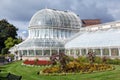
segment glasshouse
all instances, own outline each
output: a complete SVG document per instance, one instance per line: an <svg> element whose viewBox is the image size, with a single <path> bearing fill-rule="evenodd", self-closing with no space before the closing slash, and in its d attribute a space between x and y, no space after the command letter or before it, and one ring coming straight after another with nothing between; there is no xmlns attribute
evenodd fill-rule
<svg viewBox="0 0 120 80"><path fill-rule="evenodd" d="M96 55L101 56L108 56L114 58L119 58L120 56L120 21L113 22L95 25L92 26L82 27L82 23L81 20L78 15L70 11L61 11L53 9L43 9L34 14L30 21L28 29L28 32L29 34L27 39L21 43L12 47L9 51L14 54L16 59L21 59L21 58L25 60L26 59L49 59L49 57L53 54L58 54L63 52L70 56L77 57L82 55L86 55L89 52L94 52Z"/></svg>
<svg viewBox="0 0 120 80"><path fill-rule="evenodd" d="M120 22L112 22L110 23L109 23L97 25L92 26L84 28L81 28L79 33L78 33L67 42L65 46L66 48L67 53L66 51L66 53L75 57L82 55L86 55L89 52L93 52L98 56L108 56L112 58L119 58L120 56Z"/></svg>
<svg viewBox="0 0 120 80"><path fill-rule="evenodd" d="M30 21L28 29L29 35L27 39L21 43L13 47L15 52L16 49L16 54L18 57L18 58L22 57L22 59L33 59L37 57L38 58L42 59L46 59L53 54L57 54L65 51L65 49L64 45L67 39L74 35L75 34L79 32L81 25L81 21L80 19L75 13L66 11L60 11L53 9L43 9L34 14ZM12 48L11 51L13 50Z"/></svg>

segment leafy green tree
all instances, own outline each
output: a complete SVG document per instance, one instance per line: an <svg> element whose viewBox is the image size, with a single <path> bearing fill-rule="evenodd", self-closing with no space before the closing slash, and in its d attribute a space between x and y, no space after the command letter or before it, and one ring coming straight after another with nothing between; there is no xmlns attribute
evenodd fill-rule
<svg viewBox="0 0 120 80"><path fill-rule="evenodd" d="M5 49L5 43L4 45L5 40L9 37L13 37L11 38L16 39L17 34L17 30L18 30L14 25L10 24L7 20L3 19L1 20L0 21L0 52L3 52L1 51L4 47ZM11 42L10 44L12 45Z"/></svg>
<svg viewBox="0 0 120 80"><path fill-rule="evenodd" d="M7 41L6 39L4 43L5 44L5 48L2 48L1 53L2 54L7 54L9 49L14 46L14 45L19 43L22 42L22 39L18 38L20 39L13 39L12 37L8 37Z"/></svg>
<svg viewBox="0 0 120 80"><path fill-rule="evenodd" d="M14 45L19 43L22 42L22 39L13 39L12 37L8 37L6 41L5 39L4 45L5 43L5 48L9 49L10 48L14 46Z"/></svg>

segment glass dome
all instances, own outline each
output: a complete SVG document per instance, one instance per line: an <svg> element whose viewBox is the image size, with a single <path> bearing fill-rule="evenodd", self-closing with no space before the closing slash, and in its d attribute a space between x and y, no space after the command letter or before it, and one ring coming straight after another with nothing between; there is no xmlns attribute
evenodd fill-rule
<svg viewBox="0 0 120 80"><path fill-rule="evenodd" d="M37 27L35 26L42 27L58 27L56 28L60 27L63 28L61 27L68 28L80 28L81 26L81 20L80 19L75 13L66 11L61 11L49 9L43 9L39 11L31 18L31 20L29 26L30 27Z"/></svg>
<svg viewBox="0 0 120 80"><path fill-rule="evenodd" d="M49 49L54 47L55 48L64 48L64 44L66 40L78 32L79 32L81 25L81 21L78 16L74 13L73 12L61 11L50 9L43 9L39 11L33 15L29 24L29 35L27 39L20 44L18 45L19 49L23 49L25 48L29 49L30 47L39 48L47 48L45 47L49 48Z"/></svg>
<svg viewBox="0 0 120 80"><path fill-rule="evenodd" d="M72 36L80 31L81 25L81 21L78 16L74 13L73 12L61 11L49 9L42 9L33 15L29 24L28 34L29 34L28 38L24 41L16 46L16 49L18 53L18 56L22 55L22 57L24 60L29 58L34 59L37 57L35 56L41 56L38 58L42 58L42 56L45 60L48 56L48 58L53 54L58 54L64 52L65 52L65 42L66 42L68 38L72 37Z"/></svg>

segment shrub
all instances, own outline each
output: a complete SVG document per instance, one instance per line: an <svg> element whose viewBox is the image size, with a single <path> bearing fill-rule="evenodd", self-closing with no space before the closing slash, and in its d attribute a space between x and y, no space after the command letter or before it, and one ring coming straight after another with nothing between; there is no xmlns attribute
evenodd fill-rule
<svg viewBox="0 0 120 80"><path fill-rule="evenodd" d="M111 58L107 59L107 64L111 64L120 65L120 59L116 58L117 59L109 59Z"/></svg>
<svg viewBox="0 0 120 80"><path fill-rule="evenodd" d="M108 57L105 56L101 58L102 57L99 57L95 56L94 61L94 63L98 63L98 64L102 63L107 64L111 64L120 65L120 59L116 58L117 59L112 59ZM83 62L81 63L85 62L83 63L89 63L89 59L86 58L89 58L85 56L81 56L76 59L73 59L79 62Z"/></svg>
<svg viewBox="0 0 120 80"><path fill-rule="evenodd" d="M83 62L88 63L88 61L86 57L87 56L81 56L77 58L79 62Z"/></svg>
<svg viewBox="0 0 120 80"><path fill-rule="evenodd" d="M101 57L97 57L96 55L95 59L95 63L100 63L98 64L102 63L102 61Z"/></svg>
<svg viewBox="0 0 120 80"><path fill-rule="evenodd" d="M120 65L120 59L117 58L113 60L114 62L114 64Z"/></svg>
<svg viewBox="0 0 120 80"><path fill-rule="evenodd" d="M69 56L69 60L72 61L74 61L74 57L73 56Z"/></svg>

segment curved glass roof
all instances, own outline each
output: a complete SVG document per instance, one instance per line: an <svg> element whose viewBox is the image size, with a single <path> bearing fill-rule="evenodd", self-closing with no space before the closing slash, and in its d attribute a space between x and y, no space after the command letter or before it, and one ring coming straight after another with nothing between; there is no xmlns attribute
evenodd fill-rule
<svg viewBox="0 0 120 80"><path fill-rule="evenodd" d="M72 40L67 43L66 43L65 47L68 48L92 48L93 46L93 48L108 47L120 47L120 29L108 29L110 30L105 31L107 30L102 30L104 31L100 30L92 32L86 32L78 36Z"/></svg>
<svg viewBox="0 0 120 80"><path fill-rule="evenodd" d="M30 38L25 41L19 44L18 46L19 50L21 47L22 49L27 48L32 48L30 47L35 48L55 48L64 47L64 44L61 42L57 40L49 39L45 38L47 39L43 38L45 39L39 38L34 38L32 39Z"/></svg>
<svg viewBox="0 0 120 80"><path fill-rule="evenodd" d="M72 28L80 28L81 26L81 20L80 19L75 13L66 11L61 11L49 9L43 9L34 14L30 21L29 26L30 27L37 27L35 26L42 27L46 27L44 26L49 27L57 27Z"/></svg>

